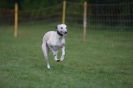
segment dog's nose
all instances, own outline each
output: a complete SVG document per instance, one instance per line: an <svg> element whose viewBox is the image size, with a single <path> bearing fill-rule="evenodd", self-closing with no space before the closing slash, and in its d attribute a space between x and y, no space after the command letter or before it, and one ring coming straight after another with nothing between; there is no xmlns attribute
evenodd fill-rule
<svg viewBox="0 0 133 88"><path fill-rule="evenodd" d="M67 31L64 33L67 34Z"/></svg>

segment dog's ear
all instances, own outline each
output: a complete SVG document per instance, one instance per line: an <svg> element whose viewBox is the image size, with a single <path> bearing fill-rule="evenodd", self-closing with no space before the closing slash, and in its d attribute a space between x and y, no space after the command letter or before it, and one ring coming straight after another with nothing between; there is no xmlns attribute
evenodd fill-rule
<svg viewBox="0 0 133 88"><path fill-rule="evenodd" d="M59 25L60 27L59 23L56 27L56 29L59 29Z"/></svg>

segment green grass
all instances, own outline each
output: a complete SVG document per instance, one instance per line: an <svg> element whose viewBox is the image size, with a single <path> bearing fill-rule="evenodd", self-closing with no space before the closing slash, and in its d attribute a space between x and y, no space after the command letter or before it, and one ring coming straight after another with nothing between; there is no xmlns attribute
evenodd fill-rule
<svg viewBox="0 0 133 88"><path fill-rule="evenodd" d="M45 61L42 54L41 48L42 38L44 33L49 30L54 29L56 24L36 24L32 24L22 25L21 24L18 38L13 37L13 26L1 26L0 29L0 88L133 88L133 31L129 30L128 31L122 30L109 30L109 26L107 30L103 29L105 27L100 27L104 30L95 30L91 29L88 31L87 42L85 43L82 42L82 28L75 25L68 25L69 31L66 41L66 52L65 61L62 63L58 63L53 60L53 56L50 54L50 61L52 69L51 70L47 70Z"/></svg>

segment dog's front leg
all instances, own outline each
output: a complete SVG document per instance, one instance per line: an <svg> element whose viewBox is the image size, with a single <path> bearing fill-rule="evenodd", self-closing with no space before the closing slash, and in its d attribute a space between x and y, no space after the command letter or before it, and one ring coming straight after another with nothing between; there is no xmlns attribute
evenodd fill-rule
<svg viewBox="0 0 133 88"><path fill-rule="evenodd" d="M58 51L53 51L54 59L55 61L59 62L60 61L57 57Z"/></svg>
<svg viewBox="0 0 133 88"><path fill-rule="evenodd" d="M60 60L63 61L64 60L65 52L65 46L63 46L62 49L62 55Z"/></svg>
<svg viewBox="0 0 133 88"><path fill-rule="evenodd" d="M58 54L58 48L54 46L49 48L52 50L50 51L52 51L54 56L54 60L58 62L60 61L57 56Z"/></svg>

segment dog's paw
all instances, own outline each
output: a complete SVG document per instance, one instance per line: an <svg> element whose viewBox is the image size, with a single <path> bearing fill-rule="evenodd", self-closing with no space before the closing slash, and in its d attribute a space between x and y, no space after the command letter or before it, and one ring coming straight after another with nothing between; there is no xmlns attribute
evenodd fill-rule
<svg viewBox="0 0 133 88"><path fill-rule="evenodd" d="M50 65L47 65L47 69L50 69Z"/></svg>
<svg viewBox="0 0 133 88"><path fill-rule="evenodd" d="M55 61L60 62L59 58L58 60Z"/></svg>
<svg viewBox="0 0 133 88"><path fill-rule="evenodd" d="M60 62L63 62L65 60L60 60Z"/></svg>

